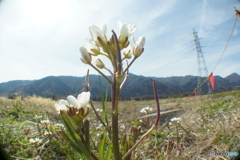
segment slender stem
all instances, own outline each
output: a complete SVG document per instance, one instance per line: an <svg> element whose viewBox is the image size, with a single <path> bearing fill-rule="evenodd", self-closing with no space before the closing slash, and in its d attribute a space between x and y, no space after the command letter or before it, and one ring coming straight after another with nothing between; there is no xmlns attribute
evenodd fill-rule
<svg viewBox="0 0 240 160"><path fill-rule="evenodd" d="M114 101L113 111L112 116L112 126L113 138L114 150L115 160L120 160L119 145L118 128L118 106L120 91L120 87L121 77L116 77L115 80L116 80L115 97L113 97Z"/></svg>
<svg viewBox="0 0 240 160"><path fill-rule="evenodd" d="M88 152L91 153L90 138L90 133L89 129L90 127L90 123L88 119L85 119L84 124L84 134L85 142L85 146Z"/></svg>
<svg viewBox="0 0 240 160"><path fill-rule="evenodd" d="M105 123L103 121L97 112L93 104L92 100L89 101L89 102L95 114L104 127L108 130L109 133L111 133L109 129Z"/></svg>
<svg viewBox="0 0 240 160"><path fill-rule="evenodd" d="M153 125L150 130L149 130L140 138L138 142L134 144L132 148L124 155L122 159L123 159L127 158L136 147L142 142L144 138L150 134L156 127L157 126Z"/></svg>
<svg viewBox="0 0 240 160"><path fill-rule="evenodd" d="M120 61L123 62L126 58L125 57Z"/></svg>
<svg viewBox="0 0 240 160"><path fill-rule="evenodd" d="M109 78L105 75L98 69L93 65L90 63L89 65L92 67L104 77L108 82L112 85L111 79L110 81Z"/></svg>
<svg viewBox="0 0 240 160"><path fill-rule="evenodd" d="M125 77L120 87L121 90L126 81L128 77L128 75L125 75Z"/></svg>
<svg viewBox="0 0 240 160"><path fill-rule="evenodd" d="M91 150L91 155L94 159L95 160L99 160L99 159Z"/></svg>
<svg viewBox="0 0 240 160"><path fill-rule="evenodd" d="M134 144L132 148L124 155L122 159L124 159L128 157L135 148L139 145L142 140L143 142L143 139L151 133L157 126L158 122L160 118L160 107L158 98L157 89L156 83L154 79L153 81L153 86L154 94L156 99L157 111L157 115L155 123L151 128L151 129L146 132L139 140L138 142Z"/></svg>
<svg viewBox="0 0 240 160"><path fill-rule="evenodd" d="M160 106L158 96L156 82L157 81L153 80L153 88L156 102L157 108L157 115L156 120L154 125L157 126L158 123L160 118Z"/></svg>
<svg viewBox="0 0 240 160"><path fill-rule="evenodd" d="M137 58L135 56L134 58L127 67L123 72L123 75L129 68Z"/></svg>
<svg viewBox="0 0 240 160"><path fill-rule="evenodd" d="M111 75L112 77L113 75L113 73L111 72L112 71L107 68L105 66L104 69L106 69Z"/></svg>
<svg viewBox="0 0 240 160"><path fill-rule="evenodd" d="M89 90L89 68L87 71L86 79L85 77L85 82L86 92L90 91Z"/></svg>
<svg viewBox="0 0 240 160"><path fill-rule="evenodd" d="M121 74L122 68L121 60L121 56L119 44L117 37L114 31L112 31L113 33L113 37L116 49L117 49L117 55L114 56L114 65L113 63L114 70L112 90L112 123L113 145L114 159L117 160L121 160L121 157L119 149L118 124L118 103L120 92L120 88L122 76Z"/></svg>
<svg viewBox="0 0 240 160"><path fill-rule="evenodd" d="M122 83L121 84L120 89L122 89L122 88L129 76L128 73L129 75L129 71L127 70L125 77ZM127 65L128 67L128 63L126 59Z"/></svg>
<svg viewBox="0 0 240 160"><path fill-rule="evenodd" d="M118 40L115 32L112 30L114 39L114 41L117 51L117 57L116 55L117 59L117 69L118 75L121 75L122 68L121 59L121 52Z"/></svg>
<svg viewBox="0 0 240 160"><path fill-rule="evenodd" d="M115 160L120 160L119 146L118 137L118 106L117 108L118 102L118 98L117 94L118 96L117 89L117 81L115 76L113 76L112 94L112 137L113 145L114 157Z"/></svg>

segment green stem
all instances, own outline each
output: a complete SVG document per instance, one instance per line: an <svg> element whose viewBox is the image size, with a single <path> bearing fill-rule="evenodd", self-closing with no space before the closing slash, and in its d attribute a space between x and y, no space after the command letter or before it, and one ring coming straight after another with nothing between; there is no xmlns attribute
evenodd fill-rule
<svg viewBox="0 0 240 160"><path fill-rule="evenodd" d="M114 70L112 90L112 125L113 143L114 159L117 160L121 160L121 157L119 149L118 124L118 102L120 94L120 88L122 76L121 71L122 73L121 55L119 44L117 37L114 31L112 29L114 41L117 52L116 54L113 62L114 62L113 66Z"/></svg>
<svg viewBox="0 0 240 160"><path fill-rule="evenodd" d="M114 159L116 160L120 160L119 144L118 138L118 102L120 91L120 84L119 77L115 77L115 76L113 77L114 81L112 87L112 131L113 143Z"/></svg>

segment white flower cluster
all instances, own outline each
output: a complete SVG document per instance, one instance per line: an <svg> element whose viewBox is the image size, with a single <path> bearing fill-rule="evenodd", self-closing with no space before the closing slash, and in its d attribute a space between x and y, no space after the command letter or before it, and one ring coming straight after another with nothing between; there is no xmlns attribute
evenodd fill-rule
<svg viewBox="0 0 240 160"><path fill-rule="evenodd" d="M40 119L44 116L41 115L35 115L35 119Z"/></svg>
<svg viewBox="0 0 240 160"><path fill-rule="evenodd" d="M52 132L48 131L44 131L44 135L52 135Z"/></svg>
<svg viewBox="0 0 240 160"><path fill-rule="evenodd" d="M40 123L44 123L49 124L50 122L50 120L41 120Z"/></svg>
<svg viewBox="0 0 240 160"><path fill-rule="evenodd" d="M28 141L32 144L38 144L42 142L42 139L38 138L32 138Z"/></svg>
<svg viewBox="0 0 240 160"><path fill-rule="evenodd" d="M180 117L174 117L169 121L173 122L180 123L181 119Z"/></svg>
<svg viewBox="0 0 240 160"><path fill-rule="evenodd" d="M96 112L102 113L101 112L104 110L100 108L96 108Z"/></svg>
<svg viewBox="0 0 240 160"><path fill-rule="evenodd" d="M151 110L152 112L152 108L148 106L144 107L140 110L141 113L145 113L146 114L150 112Z"/></svg>
<svg viewBox="0 0 240 160"><path fill-rule="evenodd" d="M113 37L107 38L106 34L107 30L107 26L105 25L104 25L100 28L94 25L93 25L88 28L90 29L89 30L91 35L91 39L87 39L86 44L80 47L81 56L81 60L84 64L88 64L92 66L92 62L94 62L96 66L100 69L101 69L105 68L105 64L103 63L101 59L93 57L93 56L97 56L99 55L104 56L108 58L112 61L114 57L118 57L115 55L116 51L113 47L115 42ZM118 25L118 29L119 33L118 40L120 48L120 50L123 50L123 54L124 58L122 59L130 59L132 54L133 55L135 60L137 58L144 52L145 37L141 36L139 37L138 41L135 41L133 34L136 28L136 26L127 24L122 24L119 20ZM129 40L131 36L135 45L135 46L131 47Z"/></svg>
<svg viewBox="0 0 240 160"><path fill-rule="evenodd" d="M65 126L61 123L56 123L55 126L58 127L63 127Z"/></svg>

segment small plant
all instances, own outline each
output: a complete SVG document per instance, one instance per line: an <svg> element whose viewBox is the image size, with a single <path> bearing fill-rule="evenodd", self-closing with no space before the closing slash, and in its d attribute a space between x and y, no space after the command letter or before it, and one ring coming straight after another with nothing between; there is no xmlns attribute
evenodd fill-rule
<svg viewBox="0 0 240 160"><path fill-rule="evenodd" d="M13 105L14 108L10 114L16 118L19 118L20 114L22 113L23 105L20 98L18 96L14 101L12 105Z"/></svg>
<svg viewBox="0 0 240 160"><path fill-rule="evenodd" d="M152 132L153 129L157 126L159 118L159 112L160 112L156 90L156 86L154 82L154 91L156 96L158 112L156 121L152 128L142 135L140 127L132 126L130 130L130 134L126 134L120 135L119 128L125 128L124 123L119 127L118 110L118 104L121 90L128 77L128 70L135 60L140 57L144 50L145 38L144 36L139 37L138 41L135 41L133 34L136 28L134 25L124 24L118 21L119 33L119 37L112 29L112 36L108 39L106 35L107 28L104 25L101 29L93 25L89 27L89 30L92 38L83 46L80 47L81 57L82 55L81 61L85 64L89 65L107 80L111 88L111 101L112 99L111 122L107 117L107 111L104 104L103 107L103 113L104 121L95 109L93 102L90 99L90 93L89 89L88 78L86 78L86 91L78 95L77 99L71 95L67 97L67 100L61 100L56 106L56 108L59 112L65 125L68 134L62 129L62 135L77 152L79 153L80 157L90 160L93 159L97 160L100 159L116 159L114 160L138 158L132 153L143 139ZM93 142L91 142L92 136L90 129L91 122L86 117L90 111L90 107L92 108L102 125L102 132L100 132L100 138ZM107 68L102 58L104 57L110 61L111 69ZM102 72L103 69L110 73L111 79ZM130 41L129 41L132 36L135 45L131 48ZM126 59L126 64L125 69L123 63ZM129 64L127 60L132 60Z"/></svg>

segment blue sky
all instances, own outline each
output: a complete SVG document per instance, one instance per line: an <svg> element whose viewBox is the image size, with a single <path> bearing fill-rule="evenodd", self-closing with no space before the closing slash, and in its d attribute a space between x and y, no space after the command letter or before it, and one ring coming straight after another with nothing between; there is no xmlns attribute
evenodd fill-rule
<svg viewBox="0 0 240 160"><path fill-rule="evenodd" d="M85 76L87 69L90 69L90 74L97 74L94 70L80 61L80 54L79 50L80 46L84 44L86 39L91 37L88 28L92 25L100 26L106 24L108 29L107 34L109 36L112 29L117 32L117 21L136 25L137 29L134 33L135 38L142 36L146 36L145 51L130 68L130 72L137 75L161 77L193 75L197 75L197 57L192 33L194 28L198 33L204 54L208 72L212 71L225 46L233 26L234 21L236 17L234 13L233 6L240 10L240 0L219 0L215 1L211 0L167 0L134 0L130 1L126 0L87 0L23 0L19 1L13 0L1 0L0 5L0 56L1 60L0 67L0 83L12 80L27 80L38 79L52 75L56 76L60 75ZM238 19L232 38L227 49L220 62L213 73L224 77L234 72L240 74L240 19Z"/></svg>

